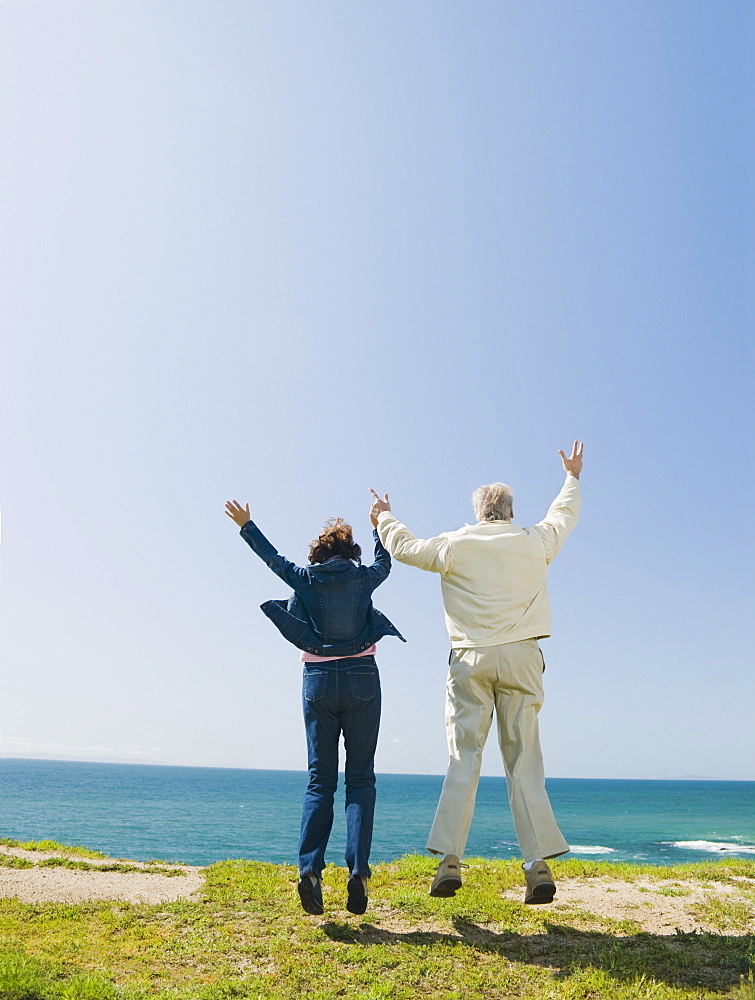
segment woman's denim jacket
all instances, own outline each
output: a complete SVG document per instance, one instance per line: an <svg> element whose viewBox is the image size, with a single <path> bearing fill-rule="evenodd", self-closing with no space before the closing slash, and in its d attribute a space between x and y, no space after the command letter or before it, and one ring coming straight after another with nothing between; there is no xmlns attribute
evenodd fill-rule
<svg viewBox="0 0 755 1000"><path fill-rule="evenodd" d="M280 554L250 519L241 529L241 536L270 569L295 591L288 600L271 600L262 604L261 609L273 622L286 639L300 649L318 656L350 656L362 652L386 635L392 635L406 641L391 622L372 605L372 593L388 576L391 566L389 554L374 530L375 560L371 566L357 565L340 555L322 563L300 568Z"/></svg>

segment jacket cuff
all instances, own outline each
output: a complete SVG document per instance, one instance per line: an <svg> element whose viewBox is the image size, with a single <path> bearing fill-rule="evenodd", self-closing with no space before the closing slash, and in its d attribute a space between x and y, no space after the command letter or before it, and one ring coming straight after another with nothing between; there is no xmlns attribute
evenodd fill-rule
<svg viewBox="0 0 755 1000"><path fill-rule="evenodd" d="M392 512L386 511L381 511L377 516L378 524L377 528L374 529L380 538L382 544L385 546L385 540L381 533L381 528L387 528L386 519L390 518L395 521L395 517Z"/></svg>

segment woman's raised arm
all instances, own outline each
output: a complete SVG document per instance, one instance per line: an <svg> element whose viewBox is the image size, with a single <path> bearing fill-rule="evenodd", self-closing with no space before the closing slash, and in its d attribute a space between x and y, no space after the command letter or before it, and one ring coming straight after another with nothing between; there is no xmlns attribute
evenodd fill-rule
<svg viewBox="0 0 755 1000"><path fill-rule="evenodd" d="M225 513L241 528L241 536L253 550L266 564L270 569L294 590L307 578L306 570L287 559L278 552L251 519L248 502L243 508L237 501L227 501Z"/></svg>

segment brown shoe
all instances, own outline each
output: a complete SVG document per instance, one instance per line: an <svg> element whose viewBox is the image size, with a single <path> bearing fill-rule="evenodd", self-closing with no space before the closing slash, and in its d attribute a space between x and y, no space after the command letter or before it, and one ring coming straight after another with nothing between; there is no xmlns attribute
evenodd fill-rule
<svg viewBox="0 0 755 1000"><path fill-rule="evenodd" d="M444 857L438 867L429 892L430 896L444 898L453 897L462 884L460 876L460 864L457 856L448 854Z"/></svg>
<svg viewBox="0 0 755 1000"><path fill-rule="evenodd" d="M550 869L546 862L541 860L536 862L529 870L525 870L526 889L525 904L546 904L552 901L556 892L556 886Z"/></svg>

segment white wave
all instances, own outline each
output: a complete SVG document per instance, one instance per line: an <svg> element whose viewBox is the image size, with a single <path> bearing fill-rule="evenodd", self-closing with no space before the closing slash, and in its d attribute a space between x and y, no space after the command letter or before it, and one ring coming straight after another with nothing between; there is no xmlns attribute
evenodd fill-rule
<svg viewBox="0 0 755 1000"><path fill-rule="evenodd" d="M614 853L615 849L599 845L590 845L586 846L580 845L574 845L570 847L571 853L582 854L603 854Z"/></svg>
<svg viewBox="0 0 755 1000"><path fill-rule="evenodd" d="M743 844L728 842L717 842L702 840L692 841L664 842L664 844L682 849L696 851L700 851L712 853L740 853L755 854L755 845L749 844Z"/></svg>

